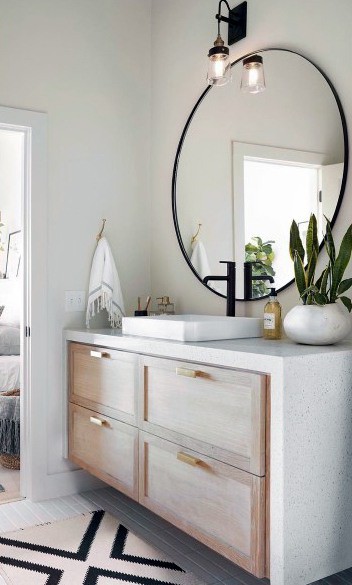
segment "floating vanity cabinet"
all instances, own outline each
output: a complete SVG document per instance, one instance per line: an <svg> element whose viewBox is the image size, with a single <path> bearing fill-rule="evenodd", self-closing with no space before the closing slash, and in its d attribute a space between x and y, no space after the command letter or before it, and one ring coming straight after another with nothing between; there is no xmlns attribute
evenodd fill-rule
<svg viewBox="0 0 352 585"><path fill-rule="evenodd" d="M303 346L286 340L268 341L260 338L186 343L126 335L109 330L67 330L65 337L71 362L71 408L70 457L87 470L134 497L141 504L256 576L270 578L271 585L308 585L352 566L352 476L351 472L352 402L352 340L330 346ZM117 371L104 379L103 390L92 379L99 381L98 368L106 368L105 363ZM92 358L89 351L107 352L112 358ZM90 481L79 471L77 479L89 488ZM130 388L130 395L126 397L121 371ZM117 378L121 381L111 392L108 388Z"/></svg>
<svg viewBox="0 0 352 585"><path fill-rule="evenodd" d="M93 346L71 343L69 347L69 456L70 460L134 499L138 499L138 431L136 427L137 413L138 356L124 352Z"/></svg>
<svg viewBox="0 0 352 585"><path fill-rule="evenodd" d="M238 369L211 366L171 359L155 357L74 343L69 346L70 368L70 405L69 456L72 461L123 492L210 547L259 577L266 576L266 394L267 376Z"/></svg>

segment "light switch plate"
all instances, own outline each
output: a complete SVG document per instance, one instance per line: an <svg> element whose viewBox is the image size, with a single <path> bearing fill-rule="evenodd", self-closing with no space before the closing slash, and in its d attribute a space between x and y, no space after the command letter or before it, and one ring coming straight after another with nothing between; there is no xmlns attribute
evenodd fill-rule
<svg viewBox="0 0 352 585"><path fill-rule="evenodd" d="M86 307L86 291L65 291L65 312L75 312L84 311Z"/></svg>

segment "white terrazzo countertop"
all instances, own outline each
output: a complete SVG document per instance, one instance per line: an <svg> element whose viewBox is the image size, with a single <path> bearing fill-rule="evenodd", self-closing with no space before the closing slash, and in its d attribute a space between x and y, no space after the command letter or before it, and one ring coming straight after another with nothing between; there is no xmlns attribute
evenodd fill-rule
<svg viewBox="0 0 352 585"><path fill-rule="evenodd" d="M331 346L302 346L285 340L271 341L260 338L189 343L122 335L120 331L109 329L92 330L81 329L64 331L65 342L72 341L133 352L221 366L241 368L268 374L271 380L270 531L271 585L305 585L352 566L352 341L347 341Z"/></svg>
<svg viewBox="0 0 352 585"><path fill-rule="evenodd" d="M191 342L172 341L163 339L125 335L118 329L107 329L84 329L66 330L64 334L66 339L82 343L99 345L122 350L154 355L199 361L203 361L207 358L213 358L216 354L217 365L222 365L222 361L227 362L229 354L237 353L255 355L257 360L259 355L269 358L287 358L302 357L312 355L328 355L335 353L352 351L352 339L330 346L313 346L296 344L287 339L277 341L273 340L266 340L262 338L234 339L215 341Z"/></svg>

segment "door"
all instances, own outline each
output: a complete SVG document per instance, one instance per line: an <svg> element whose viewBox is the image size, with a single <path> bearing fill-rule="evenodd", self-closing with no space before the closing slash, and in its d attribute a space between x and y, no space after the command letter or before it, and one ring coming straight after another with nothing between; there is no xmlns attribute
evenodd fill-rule
<svg viewBox="0 0 352 585"><path fill-rule="evenodd" d="M21 144L21 235L20 252L21 260L20 294L21 302L20 353L22 362L20 382L21 389L20 406L21 450L21 496L34 499L46 473L46 447L42 437L43 422L45 418L45 393L47 385L47 359L46 355L47 339L46 329L47 325L46 310L47 298L46 275L46 225L47 221L46 204L46 114L10 108L0 107L0 130L16 136Z"/></svg>

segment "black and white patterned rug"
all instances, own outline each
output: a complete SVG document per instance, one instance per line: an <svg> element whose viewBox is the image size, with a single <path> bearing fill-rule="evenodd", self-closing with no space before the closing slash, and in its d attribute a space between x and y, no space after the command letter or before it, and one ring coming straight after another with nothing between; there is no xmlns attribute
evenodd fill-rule
<svg viewBox="0 0 352 585"><path fill-rule="evenodd" d="M103 511L98 511L90 514L78 516L70 519L29 528L0 536L0 565L1 573L10 585L199 585L205 585L193 575L185 572L163 553L145 542L124 527L117 519Z"/></svg>

